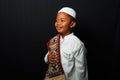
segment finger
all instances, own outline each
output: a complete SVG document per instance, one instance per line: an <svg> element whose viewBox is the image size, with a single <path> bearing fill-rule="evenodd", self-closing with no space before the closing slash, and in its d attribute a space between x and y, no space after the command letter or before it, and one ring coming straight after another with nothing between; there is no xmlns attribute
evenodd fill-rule
<svg viewBox="0 0 120 80"><path fill-rule="evenodd" d="M55 60L50 60L49 62L51 63L55 63Z"/></svg>
<svg viewBox="0 0 120 80"><path fill-rule="evenodd" d="M55 54L53 52L49 52L51 54Z"/></svg>

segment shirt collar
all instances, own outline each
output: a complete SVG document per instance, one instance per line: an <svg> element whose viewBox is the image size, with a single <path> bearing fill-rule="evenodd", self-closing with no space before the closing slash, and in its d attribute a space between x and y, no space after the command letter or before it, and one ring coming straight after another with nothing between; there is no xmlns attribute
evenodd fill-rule
<svg viewBox="0 0 120 80"><path fill-rule="evenodd" d="M64 37L64 39L65 39L75 34L73 32L69 34ZM62 39L63 39L61 35L60 37Z"/></svg>

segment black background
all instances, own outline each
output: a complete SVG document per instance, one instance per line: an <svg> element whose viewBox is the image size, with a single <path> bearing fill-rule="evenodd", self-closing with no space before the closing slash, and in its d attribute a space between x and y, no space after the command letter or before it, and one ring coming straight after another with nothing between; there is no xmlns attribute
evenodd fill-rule
<svg viewBox="0 0 120 80"><path fill-rule="evenodd" d="M57 33L54 27L54 24L56 13L61 7L65 6L69 6L75 9L77 13L77 18L78 24L76 28L75 29L75 34L84 42L86 47L88 51L87 58L88 62L89 80L119 80L119 69L120 45L120 4L119 0L0 0L0 47L1 45L0 52L0 71L2 80L10 79L15 80L19 80L23 79L30 80L28 79L37 80L42 80L44 77L47 66L44 61L44 57L47 51L46 44L47 41L52 37L57 34Z"/></svg>

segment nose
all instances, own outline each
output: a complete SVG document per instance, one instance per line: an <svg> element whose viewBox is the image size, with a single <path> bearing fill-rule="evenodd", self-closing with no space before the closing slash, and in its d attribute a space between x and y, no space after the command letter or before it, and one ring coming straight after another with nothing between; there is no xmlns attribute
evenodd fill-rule
<svg viewBox="0 0 120 80"><path fill-rule="evenodd" d="M60 23L62 22L58 21L56 23L58 26L62 24Z"/></svg>

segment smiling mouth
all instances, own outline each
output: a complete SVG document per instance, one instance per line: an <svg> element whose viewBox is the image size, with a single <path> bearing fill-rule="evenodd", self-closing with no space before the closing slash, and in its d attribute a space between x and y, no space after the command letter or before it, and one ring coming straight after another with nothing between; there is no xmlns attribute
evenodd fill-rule
<svg viewBox="0 0 120 80"><path fill-rule="evenodd" d="M59 29L58 30L63 28L64 27L60 26L55 28Z"/></svg>

